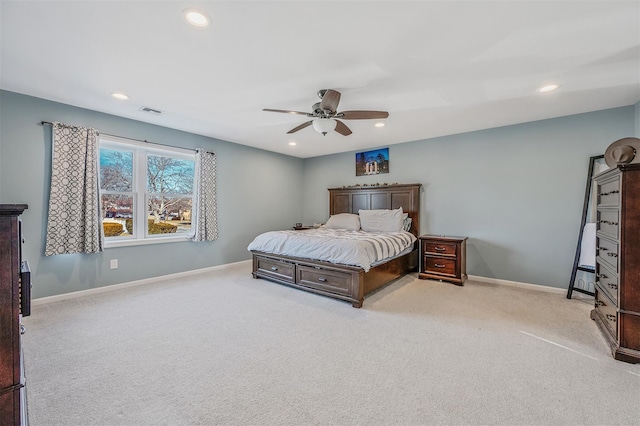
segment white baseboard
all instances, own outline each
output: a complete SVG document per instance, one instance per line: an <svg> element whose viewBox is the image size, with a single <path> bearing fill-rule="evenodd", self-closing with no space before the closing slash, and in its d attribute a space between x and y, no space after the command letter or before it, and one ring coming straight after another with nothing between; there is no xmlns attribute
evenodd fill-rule
<svg viewBox="0 0 640 426"><path fill-rule="evenodd" d="M109 285L57 295L33 299L30 305L36 306L54 302L103 293L141 285L159 282L172 279L196 275L224 269L241 264L253 262L250 260L243 261L220 265L216 266L160 276L117 284Z"/></svg>
<svg viewBox="0 0 640 426"><path fill-rule="evenodd" d="M468 278L470 280L487 283L494 284L503 285L527 289L531 290L547 292L557 294L561 294L566 295L567 289L546 286L526 283L493 278L484 277L480 276L469 275Z"/></svg>
<svg viewBox="0 0 640 426"><path fill-rule="evenodd" d="M33 299L31 303L34 306L43 305L49 303L108 292L115 291L126 288L190 276L212 272L225 269L230 267L252 262L252 260L246 260L237 262L172 274L105 286L57 295ZM479 276L469 275L468 279L474 281L514 287L565 295L567 291L566 289L499 279ZM576 295L578 299L584 296ZM585 298L590 296L584 295Z"/></svg>

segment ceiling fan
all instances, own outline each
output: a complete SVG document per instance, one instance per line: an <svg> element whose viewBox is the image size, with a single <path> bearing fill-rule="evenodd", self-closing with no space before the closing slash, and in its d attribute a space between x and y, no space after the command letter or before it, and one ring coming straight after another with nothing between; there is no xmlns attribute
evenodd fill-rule
<svg viewBox="0 0 640 426"><path fill-rule="evenodd" d="M339 119L348 120L375 119L384 119L388 117L389 113L385 111L370 111L362 110L344 111L338 112L337 109L341 96L340 92L330 89L324 89L317 92L321 100L313 105L311 113L297 111L273 109L266 108L262 111L266 111L302 115L314 118L288 131L287 134L293 133L312 125L317 132L326 135L329 131L333 130L345 136L351 135L352 131Z"/></svg>

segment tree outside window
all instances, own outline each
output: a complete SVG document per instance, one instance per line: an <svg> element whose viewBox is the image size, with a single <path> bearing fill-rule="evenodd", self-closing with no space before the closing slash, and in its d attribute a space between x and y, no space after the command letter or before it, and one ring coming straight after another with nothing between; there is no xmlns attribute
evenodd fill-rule
<svg viewBox="0 0 640 426"><path fill-rule="evenodd" d="M100 159L100 187L103 227L107 241L155 238L181 235L185 237L191 236L192 230L191 216L194 197L194 183L195 155L190 152L175 152L148 144L142 145L135 143L105 141L101 140ZM143 229L144 233L137 230Z"/></svg>

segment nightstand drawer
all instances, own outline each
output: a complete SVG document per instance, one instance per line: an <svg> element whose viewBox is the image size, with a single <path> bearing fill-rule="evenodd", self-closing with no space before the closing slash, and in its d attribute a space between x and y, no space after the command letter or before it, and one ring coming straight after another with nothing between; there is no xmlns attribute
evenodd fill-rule
<svg viewBox="0 0 640 426"><path fill-rule="evenodd" d="M257 272L264 275L270 276L277 279L293 283L295 280L295 265L291 263L259 256L256 258L257 264Z"/></svg>
<svg viewBox="0 0 640 426"><path fill-rule="evenodd" d="M424 264L424 271L428 273L433 273L445 275L452 277L456 277L456 258L451 258L437 257L425 256L423 260Z"/></svg>
<svg viewBox="0 0 640 426"><path fill-rule="evenodd" d="M456 256L458 244L454 243L443 242L437 241L423 241L424 249L424 253L428 253L442 255L447 255Z"/></svg>

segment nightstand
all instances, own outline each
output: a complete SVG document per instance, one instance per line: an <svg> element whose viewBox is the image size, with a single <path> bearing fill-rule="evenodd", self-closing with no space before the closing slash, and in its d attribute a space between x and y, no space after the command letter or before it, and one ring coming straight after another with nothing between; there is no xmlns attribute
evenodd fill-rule
<svg viewBox="0 0 640 426"><path fill-rule="evenodd" d="M419 250L420 264L418 278L423 279L435 279L454 283L462 286L467 278L466 269L466 243L467 237L458 237L438 235L421 235L419 238Z"/></svg>

